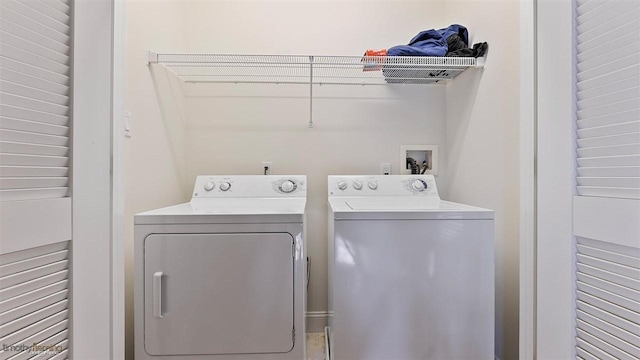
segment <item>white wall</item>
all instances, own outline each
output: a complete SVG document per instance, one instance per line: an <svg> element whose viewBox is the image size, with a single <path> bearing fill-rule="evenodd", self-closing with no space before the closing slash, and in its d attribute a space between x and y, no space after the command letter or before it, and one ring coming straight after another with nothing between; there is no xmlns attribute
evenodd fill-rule
<svg viewBox="0 0 640 360"><path fill-rule="evenodd" d="M328 174L378 174L380 162L392 162L397 169L400 145L428 143L443 146L444 132L444 89L403 89L399 93L379 88L366 88L336 89L327 87L318 92L318 100L315 106L315 128L307 129L306 122L308 101L304 98L252 98L200 97L188 98L188 174L193 180L197 174L259 174L262 170L261 161L273 161L273 174L307 174L309 183L308 204L308 253L311 259L311 279L308 304L308 311L326 311L327 301L326 237L327 233L327 190L326 179ZM228 89L227 94L248 93L244 88ZM341 98L323 98L323 93L329 96L346 95ZM269 91L270 87L263 87L263 91ZM439 170L446 172L446 165ZM425 115L425 106L430 110ZM279 89L271 89L273 93Z"/></svg>
<svg viewBox="0 0 640 360"><path fill-rule="evenodd" d="M372 87L350 86L345 87L323 86L314 88L314 129L307 128L309 112L308 87L280 85L234 85L186 84L187 132L187 178L193 180L197 174L261 174L261 161L273 161L273 174L307 174L309 183L308 204L308 253L311 259L311 276L308 305L309 312L327 312L327 294L326 240L327 234L327 174L378 174L380 162L392 162L394 174L398 171L400 146L410 144L440 144L440 169L439 184L442 191L446 191L445 108L445 86ZM195 52L360 55L368 48L384 48L408 42L415 34L429 26L445 26L443 1L414 2L326 1L260 1L248 2L198 1L186 5L188 22L187 35L188 50ZM186 181L185 186L189 191L193 181ZM313 325L311 330L322 331Z"/></svg>
<svg viewBox="0 0 640 360"><path fill-rule="evenodd" d="M489 43L489 51L485 68L482 73L466 72L447 85L447 158L449 186L448 195L451 200L494 209L496 219L496 355L502 359L518 359L519 253L519 79L519 5L517 0L447 0L446 11L448 21L467 26L474 42L485 41Z"/></svg>
<svg viewBox="0 0 640 360"><path fill-rule="evenodd" d="M183 31L183 4L180 0L160 1L137 1L127 1L126 14L126 78L125 109L131 112L133 121L132 136L124 140L125 174L125 223L126 313L126 351L127 359L133 359L133 215L140 212L185 201L184 188L182 178L185 162L184 146L181 139L182 127L181 112L178 106L181 102L182 95L173 96L170 79L162 68L155 67L149 68L145 63L148 50L165 51L180 51L184 42Z"/></svg>

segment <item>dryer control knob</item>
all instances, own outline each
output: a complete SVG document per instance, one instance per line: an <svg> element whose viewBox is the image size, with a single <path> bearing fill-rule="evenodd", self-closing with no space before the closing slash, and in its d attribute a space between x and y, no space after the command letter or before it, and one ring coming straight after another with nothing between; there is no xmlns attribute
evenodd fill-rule
<svg viewBox="0 0 640 360"><path fill-rule="evenodd" d="M204 188L206 191L210 191L214 189L215 186L213 182L207 182L204 186Z"/></svg>
<svg viewBox="0 0 640 360"><path fill-rule="evenodd" d="M353 181L353 188L357 190L361 190L363 185L361 181L357 180L355 181Z"/></svg>
<svg viewBox="0 0 640 360"><path fill-rule="evenodd" d="M368 187L372 190L376 190L378 186L377 183L378 182L373 181L369 181L368 183Z"/></svg>
<svg viewBox="0 0 640 360"><path fill-rule="evenodd" d="M348 185L347 182L343 181L339 181L337 185L340 190L344 190L346 189Z"/></svg>
<svg viewBox="0 0 640 360"><path fill-rule="evenodd" d="M427 188L427 184L422 180L418 179L414 181L413 181L412 185L411 185L414 190L418 191L422 191L426 189Z"/></svg>
<svg viewBox="0 0 640 360"><path fill-rule="evenodd" d="M283 182L280 187L283 192L288 193L292 192L295 188L295 183L290 180L287 180Z"/></svg>
<svg viewBox="0 0 640 360"><path fill-rule="evenodd" d="M230 189L231 185L229 182L224 182L220 184L220 190L224 191L228 191Z"/></svg>

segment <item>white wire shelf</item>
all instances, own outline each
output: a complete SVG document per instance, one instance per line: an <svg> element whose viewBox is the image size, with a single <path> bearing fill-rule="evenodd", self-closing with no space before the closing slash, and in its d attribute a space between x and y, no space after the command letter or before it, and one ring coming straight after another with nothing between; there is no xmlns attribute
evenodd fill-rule
<svg viewBox="0 0 640 360"><path fill-rule="evenodd" d="M479 68L484 66L484 58L456 57L355 56L274 55L201 54L173 54L148 52L148 64L161 64L174 73L183 81L193 83L301 84L309 86L309 128L313 127L313 85L378 85L401 84L431 84L454 78L468 68Z"/></svg>
<svg viewBox="0 0 640 360"><path fill-rule="evenodd" d="M243 83L337 85L376 85L399 84L430 84L454 78L468 68L484 67L484 58L455 57L356 56L263 55L203 54L174 54L149 52L148 62L162 64L184 81L198 83Z"/></svg>

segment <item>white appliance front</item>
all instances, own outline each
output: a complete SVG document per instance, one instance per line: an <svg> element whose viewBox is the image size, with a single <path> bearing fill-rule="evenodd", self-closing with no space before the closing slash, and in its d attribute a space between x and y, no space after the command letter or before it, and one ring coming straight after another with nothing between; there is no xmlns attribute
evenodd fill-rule
<svg viewBox="0 0 640 360"><path fill-rule="evenodd" d="M494 256L493 237L494 227L492 211L439 200L433 176L406 176L365 177L347 176L329 177L329 297L330 355L335 360L488 359L494 358ZM367 182L378 186L367 186Z"/></svg>
<svg viewBox="0 0 640 360"><path fill-rule="evenodd" d="M292 332L294 325L293 283L294 239L289 233L250 233L246 234L151 234L145 240L144 284L145 290L145 351L152 355L284 353L289 352L294 346Z"/></svg>
<svg viewBox="0 0 640 360"><path fill-rule="evenodd" d="M135 215L135 359L241 360L301 360L305 358L304 313L306 309L304 224L306 201L306 178L302 176L237 176L231 177L201 176L195 182L194 197L190 203L159 209ZM284 180L293 184L282 191ZM225 182L232 186L219 186Z"/></svg>

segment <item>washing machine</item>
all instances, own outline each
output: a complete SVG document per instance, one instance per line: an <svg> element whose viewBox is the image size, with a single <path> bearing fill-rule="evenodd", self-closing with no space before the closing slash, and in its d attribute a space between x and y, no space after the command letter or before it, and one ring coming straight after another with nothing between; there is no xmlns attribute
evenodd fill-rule
<svg viewBox="0 0 640 360"><path fill-rule="evenodd" d="M329 325L328 329L330 356L333 360L343 360L494 359L494 212L489 210L441 200L433 175L383 175L377 176L328 176L329 210L328 250L329 288Z"/></svg>
<svg viewBox="0 0 640 360"><path fill-rule="evenodd" d="M305 288L306 260L304 239L305 235L306 176L270 176L198 176L190 202L135 215L135 359L140 360L148 359L229 360L305 360Z"/></svg>

